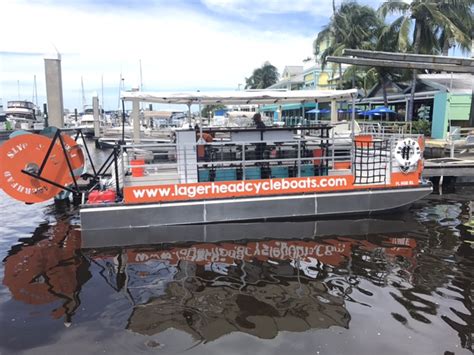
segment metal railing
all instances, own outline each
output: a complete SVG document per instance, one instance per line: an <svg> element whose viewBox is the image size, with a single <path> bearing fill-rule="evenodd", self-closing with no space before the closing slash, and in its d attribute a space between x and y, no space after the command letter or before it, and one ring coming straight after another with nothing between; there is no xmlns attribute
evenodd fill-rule
<svg viewBox="0 0 474 355"><path fill-rule="evenodd" d="M452 127L447 137L447 143L449 147L451 159L456 157L456 152L460 154L467 153L474 149L474 127Z"/></svg>
<svg viewBox="0 0 474 355"><path fill-rule="evenodd" d="M215 181L248 180L258 179L339 175L355 175L356 182L365 183L389 183L391 172L398 170L394 155L394 148L399 135L382 134L373 135L374 144L367 145L363 153L359 146L355 146L351 138L331 137L312 137L287 141L223 142L215 142L203 144L189 144L178 146L174 144L138 144L122 147L122 169L124 185L144 185L187 183ZM357 174L362 174L357 181ZM378 178L367 179L372 176Z"/></svg>
<svg viewBox="0 0 474 355"><path fill-rule="evenodd" d="M395 122L373 121L365 121L357 120L359 125L362 133L372 134L391 135L395 134L400 135L412 134L412 122Z"/></svg>

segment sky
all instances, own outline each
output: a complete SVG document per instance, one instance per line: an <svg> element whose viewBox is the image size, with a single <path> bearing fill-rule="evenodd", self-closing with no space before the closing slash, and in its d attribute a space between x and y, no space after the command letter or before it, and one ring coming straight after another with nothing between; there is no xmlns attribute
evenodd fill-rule
<svg viewBox="0 0 474 355"><path fill-rule="evenodd" d="M327 22L332 12L332 0L65 0L2 0L2 19L0 23L0 97L5 107L8 100L24 99L33 100L35 75L36 77L39 106L46 101L44 73L44 56L58 51L61 55L64 104L66 109L82 108L82 80L87 103L91 104L94 93L99 96L105 109L119 109L120 77L126 89L140 86L140 65L141 61L143 91L186 91L235 90L245 85L245 78L250 76L253 70L269 60L281 73L286 65L303 65L302 60L312 55L312 42L316 35ZM383 0L360 0L360 3L378 7Z"/></svg>

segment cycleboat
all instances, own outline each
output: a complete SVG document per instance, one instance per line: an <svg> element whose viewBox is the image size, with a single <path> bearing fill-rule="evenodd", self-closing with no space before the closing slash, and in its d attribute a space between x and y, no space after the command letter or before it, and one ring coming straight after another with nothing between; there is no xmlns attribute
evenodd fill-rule
<svg viewBox="0 0 474 355"><path fill-rule="evenodd" d="M351 134L351 144L347 144L347 137L340 137L334 134L333 126L328 122L296 127L238 128L216 128L200 125L199 129L176 129L174 143L141 144L139 130L132 144L115 146L109 157L100 168L96 170L86 145L82 147L58 129L53 136L35 135L21 135L11 139L0 147L1 167L0 186L11 196L28 203L43 201L65 191L71 193L80 204L80 217L83 238L113 229L122 231L164 226L297 218L308 218L383 212L407 206L433 192L431 183L422 179L424 145L422 136L406 135ZM260 91L221 93L160 93L126 92L121 95L123 100L132 102L132 115L137 123L140 102L148 102L192 105L197 104L283 104L291 102L331 102L334 110L336 101L354 101L355 90L335 91ZM83 168L87 159L93 172L85 174ZM78 130L75 140L82 135Z"/></svg>

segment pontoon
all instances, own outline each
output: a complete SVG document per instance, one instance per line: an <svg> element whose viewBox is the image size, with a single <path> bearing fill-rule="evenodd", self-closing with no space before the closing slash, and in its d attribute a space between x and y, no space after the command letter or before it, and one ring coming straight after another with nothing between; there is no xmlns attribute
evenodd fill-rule
<svg viewBox="0 0 474 355"><path fill-rule="evenodd" d="M356 135L353 129L352 144L338 144L338 138L347 141L347 137L336 137L329 122L301 127L284 127L260 129L248 128L223 128L177 129L175 143L157 144L141 144L138 126L134 144L115 147L109 158L100 169L93 169L86 182L78 179L84 164L83 153L72 143L64 144L64 136L59 130L51 141L48 151L44 147L34 158L27 152L40 144L45 145L42 139L26 141L29 145L23 152L15 152L15 147L25 142L25 138L17 138L18 142L10 140L1 148L2 168L0 184L7 193L26 202L37 202L53 196L64 188L83 200L80 211L82 234L97 234L108 229L126 230L162 226L292 218L374 213L396 209L410 204L431 193L432 185L420 177L423 167L423 137L410 135ZM189 108L194 104L282 104L292 102L331 102L334 109L337 101L354 100L355 90L335 91L292 91L288 92L254 91L248 92L175 94L128 92L122 93L122 99L133 103L132 119L138 117L140 102L186 104ZM52 152L58 160L59 148L66 146L60 172L51 157ZM27 185L19 189L15 177L28 177ZM9 164L13 159L21 159L22 164ZM213 137L213 141L201 139L206 135ZM29 196L23 192L29 188Z"/></svg>

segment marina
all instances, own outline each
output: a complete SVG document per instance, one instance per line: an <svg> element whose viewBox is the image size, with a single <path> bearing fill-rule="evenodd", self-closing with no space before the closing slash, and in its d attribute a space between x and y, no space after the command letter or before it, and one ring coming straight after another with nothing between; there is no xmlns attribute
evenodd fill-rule
<svg viewBox="0 0 474 355"><path fill-rule="evenodd" d="M81 201L81 229L85 239L91 233L93 239L107 229L128 229L172 225L212 223L234 221L269 220L279 218L327 216L384 212L408 206L432 192L432 184L421 179L423 136L397 136L355 135L351 137L335 136L332 125L322 124L309 127L214 130L192 129L176 129L174 144L139 144L137 110L131 112L135 123L134 138L138 143L115 147L107 160L99 169L95 169L89 153L59 129L50 140L43 135L19 134L3 144L0 153L4 160L0 183L7 194L26 203L42 202L64 191L72 193L75 199ZM191 106L193 102L240 104L275 102L353 100L354 90L335 91L269 92L187 94L183 93L173 94L123 93L123 99L132 101L136 109L141 101L179 103ZM89 176L89 182L80 187L77 180L82 177L86 156L95 174ZM203 138L205 133L210 137L226 133L229 138L219 143L208 143ZM85 135L79 130L76 139Z"/></svg>
<svg viewBox="0 0 474 355"><path fill-rule="evenodd" d="M261 354L362 355L373 354L466 355L474 353L474 59L474 21L472 1L367 0L297 1L239 1L217 0L130 2L72 2L11 0L4 3L2 24L16 34L4 36L0 53L0 344L0 355L75 354ZM41 26L18 26L19 17L34 24L41 18Z"/></svg>
<svg viewBox="0 0 474 355"><path fill-rule="evenodd" d="M237 347L250 336L249 348L256 352L269 347L269 340L285 343L271 352L284 354L298 347L359 354L367 353L363 340L371 333L371 348L389 346L391 352L398 353L401 346L390 341L395 330L400 338L414 339L401 350L422 353L472 350L472 330L468 322L458 320L470 317L468 287L457 280L468 278L472 259L472 186L461 184L442 189L443 179L472 177L469 146L448 150L458 158L423 158L428 146L424 136L400 130L372 130L356 123L354 108L349 122L311 122L305 126L222 127L203 124L202 118L187 117L188 125L145 135L141 128L138 107L147 102L187 105L224 103L260 105L304 101L330 102L333 115L338 101L354 102L355 90L309 91L279 91L168 93L122 92L122 100L132 102L131 125L126 133L125 119L111 137L90 139L99 130L97 109L92 120L93 131L77 128L59 129L51 126L36 133L18 130L0 145L2 207L15 218L0 227L8 238L0 240L3 280L0 289L0 325L7 330L0 348L8 353L35 351L59 352L71 342L56 337L80 337L73 341L87 351L153 351L203 353ZM43 323L45 337L16 343L13 329L27 331ZM79 333L101 329L107 333L100 341L83 343ZM439 178L437 192L433 195L433 183L426 178ZM357 346L348 349L344 343L355 339ZM37 216L17 223L22 214ZM457 292L455 308L450 295ZM314 343L322 336L326 344ZM442 334L444 343L434 341ZM115 336L120 333L120 350Z"/></svg>

